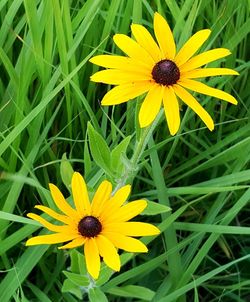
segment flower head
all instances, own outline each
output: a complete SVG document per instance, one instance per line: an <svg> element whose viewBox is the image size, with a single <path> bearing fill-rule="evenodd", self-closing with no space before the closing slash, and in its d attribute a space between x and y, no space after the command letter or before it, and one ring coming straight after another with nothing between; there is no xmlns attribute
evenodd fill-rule
<svg viewBox="0 0 250 302"><path fill-rule="evenodd" d="M35 208L39 209L62 224L63 225L56 225L33 213L29 213L27 216L40 223L55 234L42 235L31 238L26 243L27 246L44 244L52 244L68 242L58 249L68 249L78 247L84 245L84 250L87 269L89 273L93 278L98 279L100 268L100 255L108 267L116 271L120 271L120 259L117 250L117 248L130 252L147 252L147 247L139 240L130 236L146 236L159 234L159 229L151 224L140 222L127 222L132 218L141 213L147 205L146 200L137 200L124 205L130 193L131 188L130 185L123 186L112 195L112 186L110 182L105 180L101 183L96 192L91 203L90 202L85 181L79 173L75 172L72 178L72 191L75 208L72 208L67 202L58 188L52 184L49 185L52 196L56 205L61 212L60 214L49 208L41 205L36 205Z"/></svg>
<svg viewBox="0 0 250 302"><path fill-rule="evenodd" d="M138 24L132 24L131 28L134 40L123 34L117 34L113 37L115 44L129 57L106 55L99 55L90 59L91 62L98 65L109 69L98 72L91 76L91 80L95 82L99 82L118 86L110 90L102 99L102 105L113 105L123 103L147 92L139 113L139 122L141 127L145 127L151 124L160 110L162 102L164 109L166 118L171 135L175 135L179 128L180 124L180 119L178 97L197 114L211 131L214 129L214 123L210 115L188 91L190 90L207 95L219 98L233 104L237 104L236 99L229 94L218 89L213 88L193 79L219 75L239 75L236 71L226 68L211 68L201 69L200 67L208 63L229 55L230 51L224 48L219 48L207 51L195 56L194 55L208 38L211 32L207 29L199 31L188 40L177 53L176 46L172 33L167 22L159 13L155 13L154 18L154 31L156 38L157 44L146 28Z"/></svg>

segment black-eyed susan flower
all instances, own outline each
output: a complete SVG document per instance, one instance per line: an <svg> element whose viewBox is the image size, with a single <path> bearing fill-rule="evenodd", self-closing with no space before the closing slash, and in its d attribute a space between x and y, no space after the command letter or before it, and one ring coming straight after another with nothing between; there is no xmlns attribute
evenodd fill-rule
<svg viewBox="0 0 250 302"><path fill-rule="evenodd" d="M49 222L40 216L30 212L27 216L38 222L50 231L55 232L54 234L42 235L31 238L26 242L26 246L45 244L54 244L68 242L64 245L59 247L59 249L69 249L84 246L84 251L86 262L86 266L89 273L93 278L98 279L100 268L100 255L108 266L115 271L120 271L120 258L117 249L122 249L129 252L148 252L147 247L140 241L132 237L154 235L159 234L159 229L151 224L140 222L127 222L132 218L141 213L147 205L146 200L138 200L124 204L129 196L131 189L130 185L123 186L112 195L112 186L110 182L105 180L101 183L96 192L91 203L90 203L86 184L83 178L79 173L75 172L72 178L72 191L75 208L71 207L57 187L52 184L48 185L54 201L61 213L58 213L47 207L40 205L34 206L58 221L62 225L56 225Z"/></svg>
<svg viewBox="0 0 250 302"><path fill-rule="evenodd" d="M237 104L236 99L229 94L218 89L213 88L193 79L219 75L238 75L236 71L226 68L210 68L202 69L201 66L227 56L230 54L230 50L223 48L219 48L203 52L195 56L194 55L208 38L211 32L209 29L200 30L189 39L177 53L176 46L171 30L167 22L159 13L155 13L154 18L154 31L158 45L146 28L138 24L131 24L131 30L135 40L123 34L117 34L113 37L115 44L129 57L106 55L99 55L90 59L91 62L98 65L109 69L98 72L91 76L92 81L114 85L118 85L109 91L102 99L102 105L113 105L123 103L147 92L139 113L139 122L141 127L146 127L152 123L159 111L163 102L164 109L166 118L171 135L175 135L179 128L180 124L180 120L179 105L177 97L193 110L202 120L211 132L214 128L214 122L209 114L189 92L189 90L221 99L233 104Z"/></svg>

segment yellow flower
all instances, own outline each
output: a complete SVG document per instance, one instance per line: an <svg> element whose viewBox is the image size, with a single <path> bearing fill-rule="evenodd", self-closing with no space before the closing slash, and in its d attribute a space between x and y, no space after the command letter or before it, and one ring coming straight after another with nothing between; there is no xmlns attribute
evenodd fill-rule
<svg viewBox="0 0 250 302"><path fill-rule="evenodd" d="M220 90L213 88L193 79L210 76L223 75L239 75L236 71L226 68L212 68L200 69L201 66L229 55L230 51L224 48L219 48L207 51L193 57L193 56L208 38L211 32L209 29L201 30L192 36L176 54L176 45L171 31L167 22L159 13L155 13L154 18L154 31L158 45L146 28L138 24L132 24L131 28L135 41L124 34L116 34L113 38L115 43L128 57L121 56L99 55L91 58L90 62L109 69L100 71L91 76L91 80L95 82L99 82L118 86L110 90L102 99L102 105L113 105L122 103L148 92L140 109L139 116L139 122L141 127L145 127L151 124L158 113L163 102L164 109L166 118L171 135L175 135L179 129L180 123L179 104L177 98L179 98L197 114L211 131L214 129L214 123L211 117L207 112L200 104L186 89L221 99L233 104L237 104L236 99L229 94Z"/></svg>
<svg viewBox="0 0 250 302"><path fill-rule="evenodd" d="M85 181L79 173L75 172L72 178L72 190L75 207L75 210L69 205L58 188L52 184L49 185L54 202L63 214L60 214L49 208L41 205L36 205L35 207L62 223L64 225L54 225L43 218L33 213L29 213L27 216L40 223L55 234L42 235L31 238L26 243L27 246L44 244L53 244L71 241L58 249L69 249L84 245L84 250L86 261L87 270L92 277L98 279L100 268L100 255L108 266L115 271L120 271L120 259L117 250L117 248L130 252L148 252L147 247L139 240L130 236L146 236L159 234L159 229L151 224L140 222L127 222L132 218L141 213L147 205L146 200L137 200L124 205L130 193L131 187L130 185L123 186L112 195L112 186L110 182L105 180L101 183L96 192L91 203L90 202Z"/></svg>

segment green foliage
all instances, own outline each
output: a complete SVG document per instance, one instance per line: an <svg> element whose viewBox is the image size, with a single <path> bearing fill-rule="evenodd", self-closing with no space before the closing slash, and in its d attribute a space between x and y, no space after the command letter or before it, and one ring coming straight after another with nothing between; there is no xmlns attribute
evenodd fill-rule
<svg viewBox="0 0 250 302"><path fill-rule="evenodd" d="M92 301L170 301L235 302L247 301L249 293L249 257L250 143L249 109L250 104L248 44L250 27L249 1L209 0L148 1L144 0L94 0L78 1L46 0L42 1L16 0L0 0L0 7L0 257L0 301L58 301L75 302L81 299ZM143 24L153 33L152 18L155 10L165 16L174 32L178 48L196 31L206 28L212 28L211 38L200 51L220 47L229 48L233 55L210 65L214 67L223 66L235 69L241 74L237 77L217 77L204 80L211 86L220 88L234 95L239 100L239 106L234 106L207 96L196 95L198 100L212 116L216 125L212 133L203 127L201 122L190 109L182 105L180 130L176 136L170 137L162 113L152 128L140 130L138 124L138 112L141 102L133 101L113 107L100 107L100 100L110 87L90 82L88 77L99 69L88 61L95 54L121 54L111 39L115 33L132 34L129 27L131 22ZM26 248L25 241L41 228L39 224L25 217L38 203L54 207L48 188L48 182L54 183L69 195L70 181L73 170L80 171L85 177L90 189L94 189L107 176L116 187L132 182L132 193L130 200L142 198L148 199L149 206L138 220L147 221L159 226L162 232L161 236L143 238L149 249L148 254L121 253L122 268L118 274L103 265L99 279L95 282L87 275L82 248L68 252L46 245Z"/></svg>

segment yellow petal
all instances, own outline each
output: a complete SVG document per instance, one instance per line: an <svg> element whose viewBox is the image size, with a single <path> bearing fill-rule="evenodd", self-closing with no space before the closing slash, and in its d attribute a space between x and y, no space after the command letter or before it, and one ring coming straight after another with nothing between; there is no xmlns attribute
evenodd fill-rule
<svg viewBox="0 0 250 302"><path fill-rule="evenodd" d="M146 246L140 241L136 239L117 233L111 232L103 232L103 235L109 239L116 247L124 250L130 252L147 252L148 250Z"/></svg>
<svg viewBox="0 0 250 302"><path fill-rule="evenodd" d="M123 34L118 34L114 35L113 39L116 45L125 53L130 57L136 60L140 61L149 66L153 67L155 62L145 49L140 46L137 42L127 36Z"/></svg>
<svg viewBox="0 0 250 302"><path fill-rule="evenodd" d="M152 224L140 222L123 222L119 223L112 223L105 225L103 232L115 232L128 236L147 236L156 235L160 233L160 230Z"/></svg>
<svg viewBox="0 0 250 302"><path fill-rule="evenodd" d="M27 240L26 245L27 246L37 245L44 244L53 244L60 243L64 242L69 241L78 237L80 235L76 234L72 234L56 233L57 234L43 235L34 237Z"/></svg>
<svg viewBox="0 0 250 302"><path fill-rule="evenodd" d="M88 271L91 276L95 279L97 279L99 275L100 269L100 258L98 248L96 242L96 240L92 238L89 238L85 243L84 247L84 251L86 262L87 271Z"/></svg>
<svg viewBox="0 0 250 302"><path fill-rule="evenodd" d="M50 191L54 201L58 208L64 213L68 216L73 218L78 219L79 217L78 213L69 205L60 191L55 185L51 184L49 184Z"/></svg>
<svg viewBox="0 0 250 302"><path fill-rule="evenodd" d="M211 132L214 128L214 123L211 117L208 113L198 102L190 93L180 86L178 85L174 85L174 90L178 97L182 99L182 101L192 109L202 120L206 125Z"/></svg>
<svg viewBox="0 0 250 302"><path fill-rule="evenodd" d="M222 48L218 48L216 49L210 50L202 53L192 58L181 66L179 66L181 73L185 71L188 71L197 68L201 66L209 63L219 59L227 56L231 54L231 52L227 49Z"/></svg>
<svg viewBox="0 0 250 302"><path fill-rule="evenodd" d="M143 26L138 24L132 24L131 27L132 33L139 45L143 47L153 59L156 63L157 62L161 60L161 54L160 50L158 46L147 29Z"/></svg>
<svg viewBox="0 0 250 302"><path fill-rule="evenodd" d="M161 105L163 96L164 87L160 85L156 84L149 90L149 91L143 102L139 112L139 120L140 126L141 128L146 127L152 123L160 110Z"/></svg>
<svg viewBox="0 0 250 302"><path fill-rule="evenodd" d="M149 73L146 74L137 72L137 73L129 71L120 70L112 69L107 69L109 70L104 70L97 72L93 75L90 78L91 81L114 85L118 85L138 81L148 81L152 79L152 75Z"/></svg>
<svg viewBox="0 0 250 302"><path fill-rule="evenodd" d="M81 236L82 237L77 238L66 244L62 246L58 247L58 249L68 249L75 248L81 246L85 243L87 239Z"/></svg>
<svg viewBox="0 0 250 302"><path fill-rule="evenodd" d="M183 79L190 78L188 79L195 78L199 78L211 76L230 75L238 75L240 74L236 71L231 69L225 68L205 68L201 69L197 69L181 73L181 79Z"/></svg>
<svg viewBox="0 0 250 302"><path fill-rule="evenodd" d="M74 172L72 179L72 190L74 202L76 207L77 211L80 215L82 217L87 214L89 215L90 213L90 205L88 193L86 184L81 174L77 172Z"/></svg>
<svg viewBox="0 0 250 302"><path fill-rule="evenodd" d="M114 213L108 217L106 218L105 223L114 222L120 222L127 221L132 218L138 215L139 214L146 208L147 204L146 200L135 200L137 201L130 202L119 209Z"/></svg>
<svg viewBox="0 0 250 302"><path fill-rule="evenodd" d="M129 195L131 191L131 185L125 185L116 191L112 197L103 204L102 210L100 214L100 220L103 221L104 221L110 217L113 213L117 212L117 211L128 198Z"/></svg>
<svg viewBox="0 0 250 302"><path fill-rule="evenodd" d="M142 81L140 82L131 83L127 84L123 84L113 88L109 92L105 94L104 98L102 100L102 105L114 105L126 102L138 96L143 94L149 90L152 86L154 84L148 81Z"/></svg>
<svg viewBox="0 0 250 302"><path fill-rule="evenodd" d="M27 216L28 217L38 222L50 231L63 233L63 232L67 233L68 232L73 233L71 232L75 230L67 225L59 226L60 225L55 225L49 222L43 218L38 215L37 215L33 213L28 213Z"/></svg>
<svg viewBox="0 0 250 302"><path fill-rule="evenodd" d="M175 56L176 52L176 47L172 32L167 22L160 14L156 12L154 15L154 32L162 53L162 59L168 59L173 60Z"/></svg>
<svg viewBox="0 0 250 302"><path fill-rule="evenodd" d="M180 125L180 121L179 104L173 89L172 87L171 87L164 89L163 102L165 114L169 129L171 135L175 135L179 129Z"/></svg>
<svg viewBox="0 0 250 302"><path fill-rule="evenodd" d="M185 63L190 58L195 54L202 45L208 38L211 33L211 30L205 29L206 30L201 30L196 33L185 43L176 56L175 60L174 60L177 65L178 66L179 66Z"/></svg>
<svg viewBox="0 0 250 302"><path fill-rule="evenodd" d="M111 242L110 240L109 240L105 237L101 235L98 235L96 239L97 247L98 245L99 252L107 266L108 266L115 271L119 271L120 269L121 264L120 262L120 258L117 252L117 250Z"/></svg>
<svg viewBox="0 0 250 302"><path fill-rule="evenodd" d="M109 181L105 180L99 185L99 186L96 192L92 201L91 210L93 216L98 217L100 214L102 210L104 203L110 198L112 191L112 185Z"/></svg>
<svg viewBox="0 0 250 302"><path fill-rule="evenodd" d="M59 214L53 210L45 206L39 205L37 205L34 207L42 211L47 214L51 217L66 224L70 224L72 223L72 219L69 217L68 216Z"/></svg>
<svg viewBox="0 0 250 302"><path fill-rule="evenodd" d="M149 66L138 61L124 56L106 55L97 55L99 56L92 57L89 61L97 65L108 68L114 68L116 69L130 71L135 72L139 71L145 73L151 72L152 70L152 66Z"/></svg>
<svg viewBox="0 0 250 302"><path fill-rule="evenodd" d="M237 100L231 95L225 92L218 89L213 88L200 82L199 82L192 80L185 79L185 80L180 81L179 84L184 87L200 93L218 98L224 100L228 102L236 105L237 104Z"/></svg>

